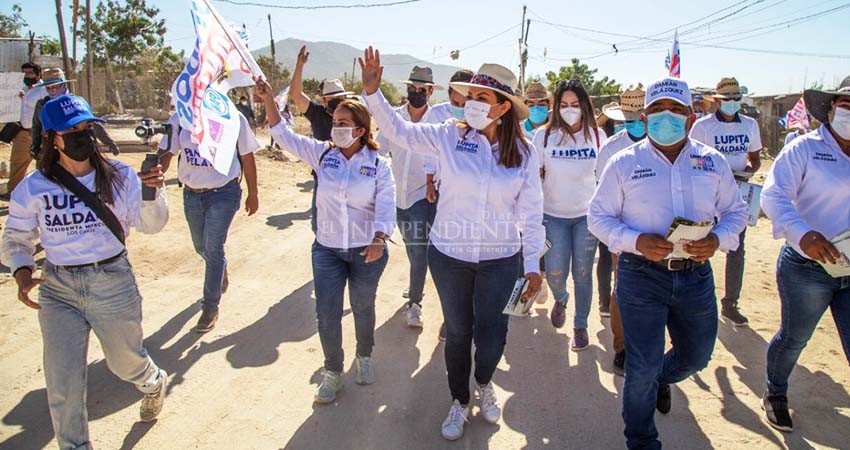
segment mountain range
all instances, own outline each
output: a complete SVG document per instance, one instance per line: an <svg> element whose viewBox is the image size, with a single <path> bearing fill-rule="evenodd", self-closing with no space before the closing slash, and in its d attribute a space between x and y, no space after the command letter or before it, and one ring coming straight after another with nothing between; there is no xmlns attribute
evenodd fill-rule
<svg viewBox="0 0 850 450"><path fill-rule="evenodd" d="M304 71L305 78L328 79L351 77L352 72L355 68L355 77L359 80L360 70L355 61L357 57L362 57L363 49L336 42L310 42L292 38L276 41L275 46L276 61L291 71L294 67L297 55L301 47L306 45L310 56ZM433 64L409 55L401 54L382 54L381 57L384 68L383 79L395 83L398 88L403 88L399 81L407 80L414 65L431 67L436 84L446 87L451 76L461 68L447 65ZM262 55L271 56L271 48L267 46L251 52L256 57ZM446 90L435 92L432 101L443 101L447 100Z"/></svg>

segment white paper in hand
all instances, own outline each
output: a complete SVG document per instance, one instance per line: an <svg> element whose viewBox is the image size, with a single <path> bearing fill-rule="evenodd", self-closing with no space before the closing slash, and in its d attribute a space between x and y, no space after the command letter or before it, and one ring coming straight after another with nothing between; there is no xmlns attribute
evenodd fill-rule
<svg viewBox="0 0 850 450"><path fill-rule="evenodd" d="M829 274L833 277L839 277L850 276L850 228L841 233L831 240L836 249L841 253L841 257L836 262L836 264L826 263L822 263L822 265L828 274Z"/></svg>
<svg viewBox="0 0 850 450"><path fill-rule="evenodd" d="M712 230L714 224L696 224L692 225L676 224L674 228L667 238L667 241L674 244L674 249L667 257L667 259L689 259L692 255L685 251L684 246L691 242L700 240L706 237Z"/></svg>

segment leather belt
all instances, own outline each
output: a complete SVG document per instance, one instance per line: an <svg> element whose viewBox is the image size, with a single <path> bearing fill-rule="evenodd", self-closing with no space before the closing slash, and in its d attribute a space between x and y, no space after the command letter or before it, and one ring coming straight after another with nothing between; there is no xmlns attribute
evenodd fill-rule
<svg viewBox="0 0 850 450"><path fill-rule="evenodd" d="M212 188L193 188L189 186L184 184L184 189L190 192L195 193L204 193L217 190L235 184L239 184L239 178L234 178L220 187Z"/></svg>
<svg viewBox="0 0 850 450"><path fill-rule="evenodd" d="M97 268L104 265L114 262L125 256L126 252L122 251L122 252L114 256L97 262L75 265L54 265L54 267L61 269L69 270L73 270L92 267L93 268Z"/></svg>
<svg viewBox="0 0 850 450"><path fill-rule="evenodd" d="M643 261L646 261L656 266L668 271L673 272L690 271L706 265L707 261L700 262L689 259L666 259L659 261L653 261L638 255L630 254L630 256Z"/></svg>

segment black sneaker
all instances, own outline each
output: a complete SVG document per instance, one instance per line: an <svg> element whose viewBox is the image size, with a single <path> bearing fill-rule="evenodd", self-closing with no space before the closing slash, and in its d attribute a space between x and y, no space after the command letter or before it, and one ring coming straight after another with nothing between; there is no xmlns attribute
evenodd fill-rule
<svg viewBox="0 0 850 450"><path fill-rule="evenodd" d="M605 318L610 317L611 313L610 312L610 304L600 304L599 308L599 312L600 316L601 317Z"/></svg>
<svg viewBox="0 0 850 450"><path fill-rule="evenodd" d="M194 327L194 331L198 333L204 333L208 332L213 329L217 321L219 313L217 309L204 308L201 316L196 326Z"/></svg>
<svg viewBox="0 0 850 450"><path fill-rule="evenodd" d="M445 342L447 338L446 326L444 322L440 328L438 337L439 341Z"/></svg>
<svg viewBox="0 0 850 450"><path fill-rule="evenodd" d="M724 305L721 310L722 316L732 322L735 327L741 327L748 326L748 320L745 316L741 314L737 306L728 306Z"/></svg>
<svg viewBox="0 0 850 450"><path fill-rule="evenodd" d="M613 361L613 369L614 373L620 376L624 376L625 372L625 351L620 351L615 354Z"/></svg>
<svg viewBox="0 0 850 450"><path fill-rule="evenodd" d="M669 384L659 384L657 395L656 409L663 414L667 414L671 409L671 390Z"/></svg>
<svg viewBox="0 0 850 450"><path fill-rule="evenodd" d="M783 432L793 432L793 426L788 407L788 400L786 395L770 395L766 393L763 397L761 404L762 409L764 412L764 417L767 423L772 427Z"/></svg>

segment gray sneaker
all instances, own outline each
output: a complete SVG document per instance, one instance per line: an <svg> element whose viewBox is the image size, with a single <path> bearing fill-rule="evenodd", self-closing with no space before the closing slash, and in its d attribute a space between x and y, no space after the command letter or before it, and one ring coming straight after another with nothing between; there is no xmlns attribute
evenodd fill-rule
<svg viewBox="0 0 850 450"><path fill-rule="evenodd" d="M360 385L368 385L374 383L375 379L374 370L374 365L371 357L367 356L360 356L358 355L355 362L356 370L355 382Z"/></svg>
<svg viewBox="0 0 850 450"><path fill-rule="evenodd" d="M162 410L166 394L166 390L167 375L165 371L160 368L159 380L160 378L159 388L154 392L145 395L141 403L140 412L140 420L143 422L150 422L155 420Z"/></svg>
<svg viewBox="0 0 850 450"><path fill-rule="evenodd" d="M423 328L422 310L421 306L415 303L411 303L407 308L406 313L406 322L409 327L418 328Z"/></svg>
<svg viewBox="0 0 850 450"><path fill-rule="evenodd" d="M334 401L337 393L343 388L343 380L339 374L329 370L324 370L323 380L315 395L315 401L319 403L330 403Z"/></svg>

